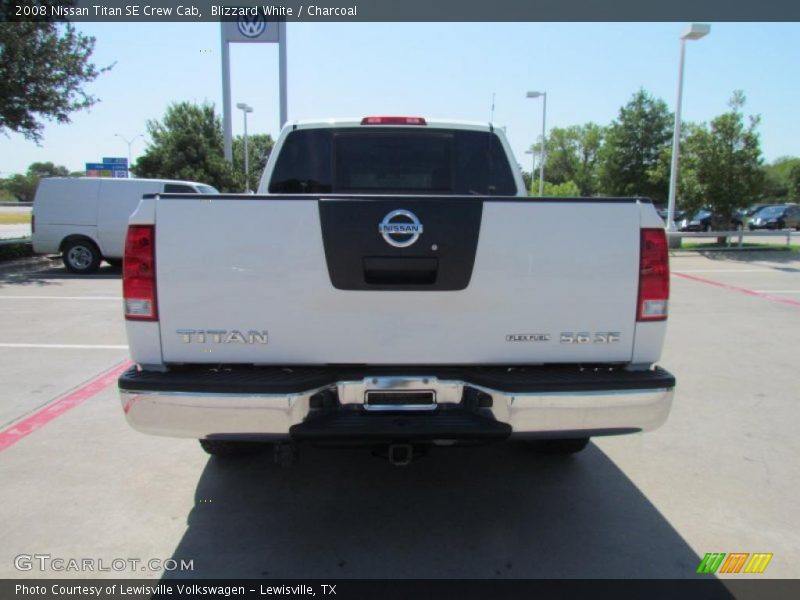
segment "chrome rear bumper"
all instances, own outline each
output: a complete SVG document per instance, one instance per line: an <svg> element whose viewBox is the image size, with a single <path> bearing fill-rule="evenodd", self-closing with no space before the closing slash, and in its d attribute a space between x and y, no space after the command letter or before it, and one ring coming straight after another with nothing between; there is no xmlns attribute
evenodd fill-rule
<svg viewBox="0 0 800 600"><path fill-rule="evenodd" d="M294 393L232 393L135 389L125 389L125 375L120 381L120 397L126 418L132 427L144 433L168 436L198 438L240 438L244 436L271 438L288 438L292 427L305 422L314 412L312 399L324 392L335 398L337 409L368 412L364 400L372 390L431 390L436 398L435 410L443 411L464 406L465 392L484 395L484 403L477 411L511 427L511 437L540 437L615 434L656 429L665 422L670 411L674 390L674 380L670 376L662 381L673 382L670 386L633 388L628 383L615 390L605 383L602 389L584 389L567 391L549 390L526 392L495 389L466 379L443 379L433 376L393 376L383 377L369 376L359 380L343 380ZM397 406L386 410L399 412L408 407ZM416 408L431 415L431 406ZM415 412L413 406L403 414Z"/></svg>

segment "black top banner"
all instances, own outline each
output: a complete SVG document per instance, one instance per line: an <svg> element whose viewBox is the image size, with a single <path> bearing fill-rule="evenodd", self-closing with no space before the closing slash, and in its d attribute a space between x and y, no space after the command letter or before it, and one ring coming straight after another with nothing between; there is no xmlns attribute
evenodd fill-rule
<svg viewBox="0 0 800 600"><path fill-rule="evenodd" d="M91 0L57 1L1 0L0 21L60 20L98 22L189 22L231 20L284 20L291 22L512 22L526 21L579 22L613 21L617 22L658 21L741 21L756 22L779 21L800 21L800 2L789 0L668 0L657 2L636 0L472 0L291 0L273 3L243 0L223 1L188 0L173 2L154 0L141 1Z"/></svg>

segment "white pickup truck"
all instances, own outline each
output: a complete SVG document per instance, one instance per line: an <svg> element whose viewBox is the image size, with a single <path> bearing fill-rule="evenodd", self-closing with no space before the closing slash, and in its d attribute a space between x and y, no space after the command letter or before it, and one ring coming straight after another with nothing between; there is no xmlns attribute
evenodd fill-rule
<svg viewBox="0 0 800 600"><path fill-rule="evenodd" d="M502 131L490 125L428 120L416 117L369 117L362 119L290 123L279 136L256 195L155 194L144 198L130 220L124 259L124 299L131 356L137 364L118 380L126 420L137 430L150 434L198 438L206 452L223 457L249 451L266 442L285 448L300 443L382 445L395 465L408 463L418 447L520 438L545 451L571 453L584 449L590 437L652 430L666 421L673 397L675 377L657 366L665 335L669 289L668 253L663 224L650 202L640 198L527 198L521 175Z"/></svg>

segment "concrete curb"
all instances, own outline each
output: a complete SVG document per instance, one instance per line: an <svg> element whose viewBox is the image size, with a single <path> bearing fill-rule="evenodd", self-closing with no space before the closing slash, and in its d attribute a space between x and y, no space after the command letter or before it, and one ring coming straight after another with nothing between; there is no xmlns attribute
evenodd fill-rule
<svg viewBox="0 0 800 600"><path fill-rule="evenodd" d="M0 239L0 246L12 245L17 244L31 244L32 242L31 237L24 237L22 238L8 238Z"/></svg>

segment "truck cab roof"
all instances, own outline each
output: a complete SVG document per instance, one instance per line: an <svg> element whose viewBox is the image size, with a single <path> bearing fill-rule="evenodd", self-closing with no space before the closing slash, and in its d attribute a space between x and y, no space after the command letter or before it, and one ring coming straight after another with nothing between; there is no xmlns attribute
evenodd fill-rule
<svg viewBox="0 0 800 600"><path fill-rule="evenodd" d="M422 127L442 129L454 129L472 131L502 131L501 126L488 122L439 119L430 119L423 117L378 117L366 116L364 117L346 117L323 119L317 119L297 120L286 124L284 128L295 129L330 128L355 127L365 125L364 120L370 118L395 119L399 118L418 119L422 121L421 123L376 122L371 124L389 127Z"/></svg>

